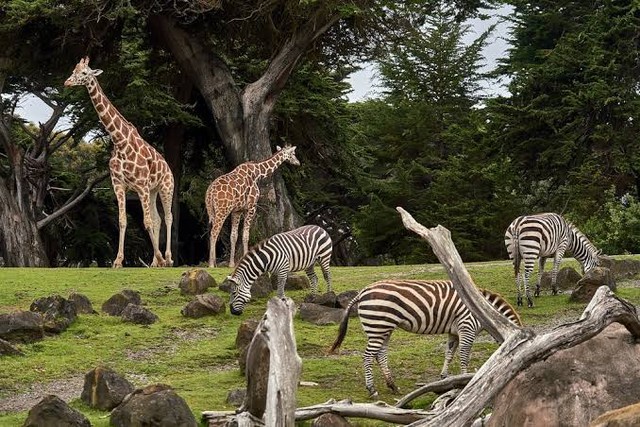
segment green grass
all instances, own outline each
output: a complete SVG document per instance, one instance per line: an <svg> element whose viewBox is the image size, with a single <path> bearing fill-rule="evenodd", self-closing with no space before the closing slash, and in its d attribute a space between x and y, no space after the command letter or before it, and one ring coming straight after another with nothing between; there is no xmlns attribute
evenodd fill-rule
<svg viewBox="0 0 640 427"><path fill-rule="evenodd" d="M179 311L191 298L180 295L177 285L185 268L157 269L24 269L2 268L0 272L0 313L27 309L35 298L56 294L66 297L73 291L87 295L97 310L112 295L123 289L140 291L143 302L161 319L151 326L132 325L104 314L82 315L63 333L32 344L18 346L26 354L21 357L3 356L0 360L0 398L28 390L30 385L81 376L98 365L107 366L126 376L137 386L159 383L169 384L185 399L198 419L203 410L234 410L225 401L229 390L245 387L245 380L239 373L234 342L238 326L248 318L260 318L264 312L267 299L252 300L241 317L232 316L227 312L221 316L187 320ZM297 406L305 406L324 402L332 398L367 402L368 394L364 386L362 354L367 342L356 317L352 318L340 355L325 355L337 334L337 325L315 326L296 318L295 327L298 352L303 360L302 380L317 382L318 386L299 387ZM393 335L390 346L390 365L402 394L411 391L416 383L437 379L442 365L446 338L442 336L421 336L398 330ZM425 279L447 278L440 265L411 265L374 267L332 267L335 292L361 288L377 280L397 277ZM555 317L578 317L585 304L569 304L567 295L551 296L543 289L543 295L537 299L535 309L518 309L526 326L552 323ZM471 264L466 265L478 285L499 292L515 305L515 289L511 264L506 261ZM485 333L473 347L470 370L477 370L497 346ZM77 398L71 405L83 412L95 426L109 426L108 413L90 409ZM25 421L26 413L0 413L0 426L19 426ZM398 397L386 389L377 367L373 372L381 399L391 403ZM640 303L640 287L620 287L618 294L636 304ZM219 283L229 272L228 268L208 269ZM306 291L288 293L297 303L302 302ZM426 396L415 403L425 405L433 398ZM456 358L449 372L457 373L459 368ZM578 267L574 260L564 260L563 265ZM226 300L228 294L213 290ZM322 279L319 290L325 291Z"/></svg>

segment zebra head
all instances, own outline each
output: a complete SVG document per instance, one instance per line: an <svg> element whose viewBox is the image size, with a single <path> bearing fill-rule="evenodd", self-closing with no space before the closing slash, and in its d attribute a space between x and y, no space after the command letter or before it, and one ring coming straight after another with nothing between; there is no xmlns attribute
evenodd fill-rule
<svg viewBox="0 0 640 427"><path fill-rule="evenodd" d="M239 283L238 280L231 276L229 276L225 279L231 283L230 297L230 301L229 305L231 314L236 315L241 315L243 311L244 307L249 301L251 297L250 286L245 286Z"/></svg>
<svg viewBox="0 0 640 427"><path fill-rule="evenodd" d="M284 149L278 146L277 145L277 150L278 152L282 152L283 157L283 161L286 161L293 165L298 166L301 164L295 155L296 146L285 145Z"/></svg>
<svg viewBox="0 0 640 427"><path fill-rule="evenodd" d="M601 261L600 256L602 255L602 251L597 249L591 245L591 247L587 250L587 254L582 264L582 271L584 275L600 265Z"/></svg>

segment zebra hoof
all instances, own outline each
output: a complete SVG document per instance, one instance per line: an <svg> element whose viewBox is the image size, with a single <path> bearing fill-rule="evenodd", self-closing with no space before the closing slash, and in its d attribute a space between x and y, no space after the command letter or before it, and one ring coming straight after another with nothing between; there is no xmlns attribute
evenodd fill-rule
<svg viewBox="0 0 640 427"><path fill-rule="evenodd" d="M376 391L375 390L372 394L370 391L369 397L370 399L375 400L379 398L379 393Z"/></svg>

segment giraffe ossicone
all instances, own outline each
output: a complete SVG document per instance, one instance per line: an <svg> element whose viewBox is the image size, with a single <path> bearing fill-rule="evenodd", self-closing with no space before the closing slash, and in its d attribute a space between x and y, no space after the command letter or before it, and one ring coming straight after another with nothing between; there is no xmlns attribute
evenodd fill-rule
<svg viewBox="0 0 640 427"><path fill-rule="evenodd" d="M158 151L141 137L137 129L117 110L104 93L96 78L103 70L89 68L89 57L80 60L69 77L64 83L65 87L82 85L86 86L91 100L100 120L109 134L113 143L112 155L109 163L111 179L118 203L119 217L119 239L118 252L113 264L114 268L122 267L124 256L124 242L127 223L126 210L126 192L133 189L138 195L142 205L144 224L153 246L154 256L151 267L169 266L173 264L171 249L172 206L174 187L174 177L166 161ZM159 249L159 242L162 220L157 208L157 199L159 195L163 207L166 230L166 246L164 256Z"/></svg>
<svg viewBox="0 0 640 427"><path fill-rule="evenodd" d="M205 203L211 228L210 235L210 246L209 267L216 267L216 242L223 224L227 217L231 215L230 259L229 266L234 268L235 262L235 247L237 239L240 219L244 215L242 239L243 247L243 254L247 254L250 227L255 216L258 199L260 195L259 184L260 180L271 176L284 161L299 167L300 163L295 154L296 147L288 145L283 148L277 147L276 153L266 160L259 162L244 162L230 172L217 178L211 183L206 192Z"/></svg>

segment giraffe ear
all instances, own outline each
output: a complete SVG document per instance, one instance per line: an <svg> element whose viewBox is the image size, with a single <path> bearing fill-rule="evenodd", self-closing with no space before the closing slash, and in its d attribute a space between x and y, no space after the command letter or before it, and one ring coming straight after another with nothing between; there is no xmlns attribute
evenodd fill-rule
<svg viewBox="0 0 640 427"><path fill-rule="evenodd" d="M95 69L93 70L92 71L92 75L97 76L103 73L103 70L99 69Z"/></svg>

